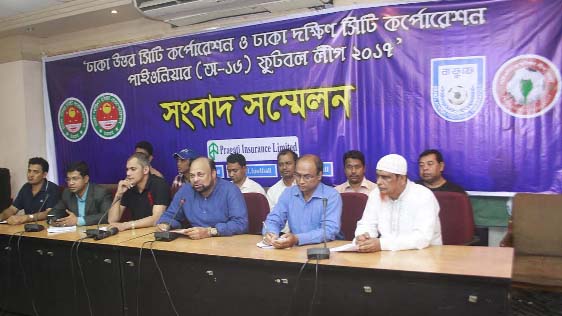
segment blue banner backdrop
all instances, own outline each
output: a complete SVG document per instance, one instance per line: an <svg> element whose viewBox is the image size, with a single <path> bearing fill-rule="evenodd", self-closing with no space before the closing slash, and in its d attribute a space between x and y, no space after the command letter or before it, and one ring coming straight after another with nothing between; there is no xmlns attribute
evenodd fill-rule
<svg viewBox="0 0 562 316"><path fill-rule="evenodd" d="M54 130L60 181L64 179L64 168L70 161L85 160L90 164L92 180L99 183L114 183L125 176L125 162L138 140L149 140L155 147L154 166L163 172L169 182L177 174L173 153L185 147L213 156L220 165L230 151L240 151L253 157L249 163L266 166L253 169L256 179L266 187L276 182L275 151L285 147L296 148L300 154L313 153L320 155L334 176L323 179L329 184L345 181L342 154L351 148L363 151L367 157L368 178L373 179L377 160L387 153L400 153L408 159L410 179L418 179L417 160L419 153L428 148L439 148L445 156L447 178L462 185L468 190L491 191L548 191L562 166L562 142L560 96L560 70L562 63L562 1L526 1L467 1L402 5L347 10L204 33L46 59L46 77ZM275 143L276 137L297 138L297 142ZM243 142L248 138L264 138L263 142Z"/></svg>

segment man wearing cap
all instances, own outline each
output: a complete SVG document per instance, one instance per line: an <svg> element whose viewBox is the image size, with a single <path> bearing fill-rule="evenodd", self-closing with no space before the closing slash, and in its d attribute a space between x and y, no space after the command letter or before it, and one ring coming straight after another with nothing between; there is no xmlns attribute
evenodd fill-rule
<svg viewBox="0 0 562 316"><path fill-rule="evenodd" d="M431 245L442 245L439 215L439 205L433 193L425 187L410 181L407 177L407 162L401 155L391 154L381 158L376 165L377 187L370 194L362 218L357 224L355 242L359 252L374 252L384 250L393 250L422 249Z"/></svg>
<svg viewBox="0 0 562 316"><path fill-rule="evenodd" d="M173 197L183 184L189 183L189 177L190 165L193 160L199 156L193 149L185 148L180 151L173 154L173 156L176 161L178 171L178 175L174 179L172 184L171 191Z"/></svg>

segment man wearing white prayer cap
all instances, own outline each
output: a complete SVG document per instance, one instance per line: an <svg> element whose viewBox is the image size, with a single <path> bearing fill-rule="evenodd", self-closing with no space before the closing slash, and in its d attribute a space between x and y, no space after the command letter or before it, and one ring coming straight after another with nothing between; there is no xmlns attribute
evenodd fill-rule
<svg viewBox="0 0 562 316"><path fill-rule="evenodd" d="M442 245L441 230L439 218L439 205L434 195L428 188L410 181L407 176L407 162L404 157L397 154L389 154L379 160L376 167L377 181L377 187L370 194L362 218L357 224L355 241L359 252L374 252L384 250L393 250L422 249L432 245Z"/></svg>

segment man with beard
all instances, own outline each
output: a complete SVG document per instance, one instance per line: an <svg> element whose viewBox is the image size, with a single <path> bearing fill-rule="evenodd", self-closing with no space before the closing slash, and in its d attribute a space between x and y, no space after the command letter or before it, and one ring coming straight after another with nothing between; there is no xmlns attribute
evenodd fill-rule
<svg viewBox="0 0 562 316"><path fill-rule="evenodd" d="M248 228L248 219L247 210L244 198L240 190L232 183L221 178L217 178L215 162L205 157L199 157L191 163L189 174L191 186L185 185L177 192L171 204L158 221L157 228L161 231L180 228L181 222L187 220L191 226L181 232L190 239L200 239L219 236L228 236L245 233Z"/></svg>
<svg viewBox="0 0 562 316"><path fill-rule="evenodd" d="M382 250L393 250L422 249L431 245L441 245L442 243L439 215L439 205L434 195L428 188L410 181L407 177L407 162L401 155L391 154L381 158L378 162L376 167L377 181L377 188L370 193L362 218L357 224L354 241L358 248L358 252L374 252Z"/></svg>
<svg viewBox="0 0 562 316"><path fill-rule="evenodd" d="M113 204L109 212L108 220L111 225L116 227L121 231L130 229L154 226L170 202L170 191L168 186L164 179L150 173L150 164L148 156L142 153L135 153L127 160L126 169L126 179L119 181ZM131 221L121 223L120 220L126 207L131 211ZM121 203L116 203L119 199Z"/></svg>
<svg viewBox="0 0 562 316"><path fill-rule="evenodd" d="M335 187L335 188L339 193L352 192L362 193L368 195L376 186L374 183L365 178L365 159L363 153L357 150L350 150L344 154L343 160L347 181Z"/></svg>
<svg viewBox="0 0 562 316"><path fill-rule="evenodd" d="M89 176L89 167L83 160L72 164L66 169L66 179L67 187L63 192L61 199L53 209L51 213L55 215L56 221L51 223L54 226L84 226L97 224L111 205L111 193L104 188L91 182Z"/></svg>
<svg viewBox="0 0 562 316"><path fill-rule="evenodd" d="M27 183L23 185L12 205L7 208L0 213L0 220L7 220L7 224L17 225L38 220L42 220L46 219L48 213L54 205L58 202L59 196L59 187L54 183L46 180L49 169L49 165L47 161L40 157L35 157L28 160ZM25 214L17 215L19 210L23 210Z"/></svg>

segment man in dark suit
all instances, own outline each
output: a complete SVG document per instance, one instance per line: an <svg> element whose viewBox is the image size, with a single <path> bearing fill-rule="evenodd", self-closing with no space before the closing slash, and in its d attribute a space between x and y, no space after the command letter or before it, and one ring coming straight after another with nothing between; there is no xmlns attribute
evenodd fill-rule
<svg viewBox="0 0 562 316"><path fill-rule="evenodd" d="M66 177L67 188L63 192L61 199L54 207L51 213L55 215L56 220L52 224L55 226L85 226L97 224L104 213L108 210L111 205L111 194L104 188L89 181L89 169L87 164L83 160L72 164L67 168ZM105 218L104 223L108 222Z"/></svg>

